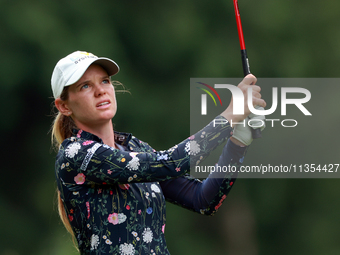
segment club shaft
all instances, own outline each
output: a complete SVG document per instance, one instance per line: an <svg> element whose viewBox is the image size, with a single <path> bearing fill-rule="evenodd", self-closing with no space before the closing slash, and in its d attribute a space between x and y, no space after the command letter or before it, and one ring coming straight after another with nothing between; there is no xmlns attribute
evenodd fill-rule
<svg viewBox="0 0 340 255"><path fill-rule="evenodd" d="M245 45L243 32L241 20L239 9L238 2L237 0L234 0L234 5L236 21L238 31L240 46L241 50L245 50L246 49Z"/></svg>
<svg viewBox="0 0 340 255"><path fill-rule="evenodd" d="M243 72L245 77L246 75L250 74L250 70L249 61L247 56L247 52L246 49L242 49L244 50L241 49L241 58L242 58Z"/></svg>
<svg viewBox="0 0 340 255"><path fill-rule="evenodd" d="M241 54L244 77L245 76L249 74L250 74L250 69L249 62L245 45L243 32L240 14L239 9L238 2L237 0L233 0L234 2L235 15L236 19L237 26L239 38L240 46L241 50ZM262 137L262 133L260 128L256 129L251 129L253 139L261 138Z"/></svg>

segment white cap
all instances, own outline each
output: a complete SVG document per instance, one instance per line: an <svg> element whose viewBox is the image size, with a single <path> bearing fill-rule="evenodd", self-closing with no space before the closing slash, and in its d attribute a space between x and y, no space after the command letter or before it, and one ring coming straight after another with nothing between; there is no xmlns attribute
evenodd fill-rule
<svg viewBox="0 0 340 255"><path fill-rule="evenodd" d="M63 91L64 87L71 85L75 83L80 79L91 64L95 63L103 67L107 72L109 76L115 75L119 70L119 66L115 62L110 59L101 57L100 58L90 53L82 51L77 51L72 53L58 61L54 69L51 80L51 84L53 93L55 99L59 97Z"/></svg>

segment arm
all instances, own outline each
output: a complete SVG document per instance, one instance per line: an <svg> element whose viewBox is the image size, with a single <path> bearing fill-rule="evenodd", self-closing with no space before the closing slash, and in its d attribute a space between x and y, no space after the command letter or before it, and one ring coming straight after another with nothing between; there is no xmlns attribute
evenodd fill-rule
<svg viewBox="0 0 340 255"><path fill-rule="evenodd" d="M56 164L56 169L60 179L68 186L86 185L90 185L94 184L99 185L136 182L159 181L181 176L189 169L189 157L185 150L185 146L186 140L177 145L177 149L173 151L171 158L160 158L157 152L140 152L122 151L117 149L113 149L98 142L93 142L89 145L86 145L89 141L77 139L73 141L69 140L64 142L58 153ZM176 167L180 167L181 171L176 171ZM75 155L68 153L72 150Z"/></svg>
<svg viewBox="0 0 340 255"><path fill-rule="evenodd" d="M237 173L221 173L213 172L207 179L202 182L194 179L186 175L174 180L165 181L161 183L164 195L168 201L178 204L188 209L207 215L212 215L219 208L229 192L236 179ZM219 159L218 165L222 166L235 165L239 169L245 155L247 148L245 144L249 145L252 141L250 128L248 127L241 130L238 134L231 137L227 144L224 148L222 154ZM248 96L247 91L251 85L253 89L252 100L253 105L258 105L265 107L265 101L261 98L260 87L252 84L256 84L256 77L248 74L238 86L244 94L244 115L233 115L233 98L225 111L221 115L231 123L236 123L244 120L250 113L247 101ZM234 131L240 127L236 126Z"/></svg>
<svg viewBox="0 0 340 255"><path fill-rule="evenodd" d="M211 215L215 213L221 205L224 200L227 196L236 180L237 173L220 173L214 172L209 175L209 177L202 182L187 175L181 177L177 179L165 181L160 183L166 200L173 203L205 215ZM247 147L240 147L229 140L223 149L223 151L219 159L218 164L220 166L236 165L238 170L246 153Z"/></svg>
<svg viewBox="0 0 340 255"><path fill-rule="evenodd" d="M151 182L168 180L172 178L176 178L188 172L190 168L190 161L206 156L229 136L232 130L229 123L214 126L212 121L206 127L196 134L190 137L179 144L166 151L156 152L151 147L145 152L131 152L112 149L100 143L73 137L64 141L57 156L56 167L57 178L61 180L65 186L76 187L80 185L90 185L94 184L99 185L135 182ZM222 116L216 117L225 120ZM202 137L202 131L206 134ZM136 146L133 150L137 150Z"/></svg>

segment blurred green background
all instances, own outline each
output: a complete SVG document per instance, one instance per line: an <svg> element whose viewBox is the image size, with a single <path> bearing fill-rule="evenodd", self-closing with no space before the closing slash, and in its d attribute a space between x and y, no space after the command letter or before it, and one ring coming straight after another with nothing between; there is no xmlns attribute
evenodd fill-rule
<svg viewBox="0 0 340 255"><path fill-rule="evenodd" d="M50 77L55 64L59 59L76 50L83 50L114 59L122 69L116 77L132 93L118 94L118 112L114 119L116 130L130 132L159 150L166 149L189 136L189 85L191 77L242 77L242 71L237 32L232 1L185 0L179 1L100 1L78 0L64 1L14 0L1 2L0 14L0 57L2 64L0 70L1 132L2 136L0 192L0 255L68 255L77 254L70 237L57 216L54 171L54 158L56 154L51 148L49 131L52 120L52 93L50 87ZM215 217L205 217L168 204L167 213L166 238L171 254L215 254L238 255L277 254L340 254L340 203L336 199L340 194L340 179L239 179L227 199ZM313 0L260 0L256 1L240 0L239 4L251 70L257 77L338 77L340 53L340 2L332 0L317 1ZM338 143L339 111L338 88L328 88L328 96L320 100L319 108L328 107L327 123L320 123L315 117L313 126L276 139L280 134L270 131L249 150L248 164L257 159L285 158L289 162L291 156L309 159L332 161L326 163L340 163Z"/></svg>

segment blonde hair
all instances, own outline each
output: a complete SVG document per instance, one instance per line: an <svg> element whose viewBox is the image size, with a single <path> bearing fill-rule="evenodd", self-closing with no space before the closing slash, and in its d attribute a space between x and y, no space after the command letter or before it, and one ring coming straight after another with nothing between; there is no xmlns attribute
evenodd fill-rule
<svg viewBox="0 0 340 255"><path fill-rule="evenodd" d="M64 116L64 115L59 112L55 118L52 129L52 144L56 147L54 148L59 148L60 145L66 138L71 137L72 133L72 127L76 127L75 126L71 117ZM60 190L57 187L57 196L58 210L59 216L63 224L67 230L72 236L73 243L74 243L76 247L75 238L75 236L68 218L61 196Z"/></svg>
<svg viewBox="0 0 340 255"><path fill-rule="evenodd" d="M63 141L67 138L72 137L72 131L76 126L72 118L64 115L58 111L53 122L51 140L53 147L57 150ZM73 242L76 248L75 236L68 218L61 196L60 190L57 187L57 196L58 210L59 216L61 220L67 231L71 234ZM64 101L68 99L68 87L65 87L60 97Z"/></svg>

